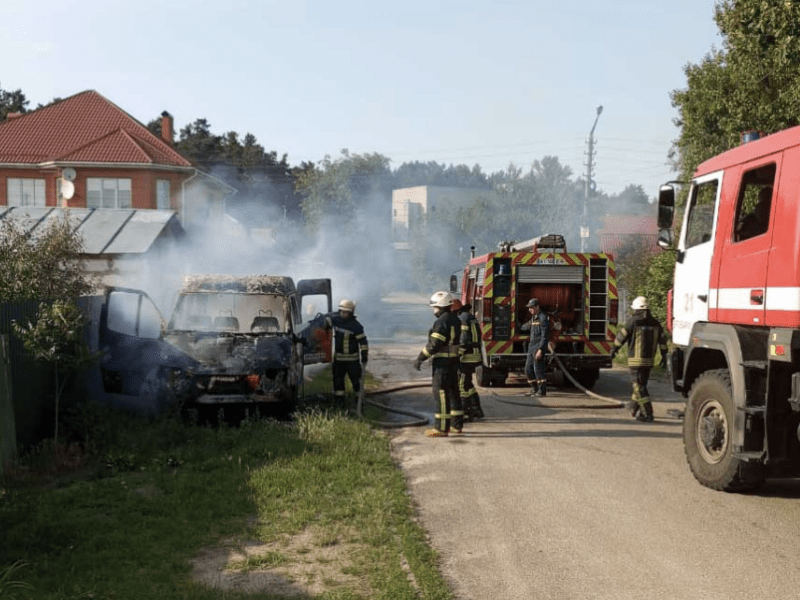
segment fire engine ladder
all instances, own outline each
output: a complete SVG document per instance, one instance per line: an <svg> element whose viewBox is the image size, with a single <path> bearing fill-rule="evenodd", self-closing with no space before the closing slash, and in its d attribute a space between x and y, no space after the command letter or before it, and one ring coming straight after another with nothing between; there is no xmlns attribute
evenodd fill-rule
<svg viewBox="0 0 800 600"><path fill-rule="evenodd" d="M608 275L607 270L607 260L604 258L594 258L590 260L589 283L589 328L588 335L590 340L606 340L607 322L608 287L607 284Z"/></svg>

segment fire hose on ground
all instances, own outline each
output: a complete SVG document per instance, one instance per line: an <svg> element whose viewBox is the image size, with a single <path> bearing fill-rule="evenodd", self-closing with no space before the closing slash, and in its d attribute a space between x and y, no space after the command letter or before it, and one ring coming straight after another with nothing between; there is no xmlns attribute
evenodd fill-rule
<svg viewBox="0 0 800 600"><path fill-rule="evenodd" d="M429 423L428 417L420 413L397 408L366 398L367 393L363 391L364 389L362 383L362 391L359 395L357 410L358 416L367 420L376 425L386 428L399 428L413 426L423 426ZM362 403L366 403L377 407L389 412L411 417L415 420L408 422L398 422L373 420L363 416L362 411ZM431 380L426 381L412 382L391 388L376 390L368 393L369 396L381 395L401 391L423 387L429 387L433 384Z"/></svg>
<svg viewBox="0 0 800 600"><path fill-rule="evenodd" d="M358 416L366 419L376 425L387 428L399 428L413 426L428 425L428 418L422 414L389 406L366 397L431 386L431 380L406 383L395 387L365 392L362 379L362 391L358 396L357 412ZM587 409L610 408L625 408L625 402L612 398L602 396L593 392L580 384L567 370L556 354L550 355L564 375L575 387L591 397L607 403L606 405L575 404L566 406L559 406L560 409ZM389 412L411 417L415 420L409 422L394 422L369 419L363 416L362 409L363 402L372 405ZM534 405L528 402L518 402L502 399L493 393L490 398L502 403L531 407L541 407L541 405Z"/></svg>
<svg viewBox="0 0 800 600"><path fill-rule="evenodd" d="M624 408L626 403L616 399L602 396L593 392L582 385L574 378L564 366L557 355L553 353L550 355L565 377L577 388L589 396L609 404L603 405L594 405L582 404L563 406L559 406L560 409L593 409L616 408ZM537 406L529 403L504 400L493 394L492 398L499 402L510 404L525 406Z"/></svg>

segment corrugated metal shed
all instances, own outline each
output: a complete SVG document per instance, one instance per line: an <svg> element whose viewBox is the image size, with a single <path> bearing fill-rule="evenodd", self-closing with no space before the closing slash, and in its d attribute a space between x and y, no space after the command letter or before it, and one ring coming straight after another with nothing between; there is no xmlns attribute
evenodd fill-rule
<svg viewBox="0 0 800 600"><path fill-rule="evenodd" d="M141 254L147 252L161 235L167 232L180 236L183 232L175 211L169 210L137 209L91 209L81 208L65 209L50 207L5 207L0 207L0 219L13 219L20 223L26 230L35 233L36 229L46 225L47 221L61 217L65 210L74 224L74 229L84 237L84 254L90 255L111 254Z"/></svg>

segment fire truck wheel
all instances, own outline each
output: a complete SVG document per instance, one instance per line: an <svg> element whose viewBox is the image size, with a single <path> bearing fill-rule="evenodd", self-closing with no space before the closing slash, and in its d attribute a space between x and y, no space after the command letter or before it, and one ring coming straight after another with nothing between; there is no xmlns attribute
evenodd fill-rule
<svg viewBox="0 0 800 600"><path fill-rule="evenodd" d="M480 364L476 369L475 373L477 385L481 387L489 387L492 381L491 370Z"/></svg>
<svg viewBox="0 0 800 600"><path fill-rule="evenodd" d="M686 407L683 432L685 454L694 477L702 484L713 489L723 491L741 491L755 489L764 481L763 464L741 460L734 457L732 436L735 412L730 375L727 369L716 369L702 374L692 385Z"/></svg>
<svg viewBox="0 0 800 600"><path fill-rule="evenodd" d="M599 369L578 369L570 372L573 378L582 386L587 389L592 389L599 377L600 373ZM570 386L571 382L569 382Z"/></svg>

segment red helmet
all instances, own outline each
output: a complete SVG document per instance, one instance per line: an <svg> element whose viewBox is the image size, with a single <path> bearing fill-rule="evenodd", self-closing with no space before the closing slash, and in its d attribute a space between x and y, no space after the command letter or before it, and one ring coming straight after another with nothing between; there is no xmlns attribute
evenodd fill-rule
<svg viewBox="0 0 800 600"><path fill-rule="evenodd" d="M462 304L460 300L455 298L452 302L451 306L451 310L453 311L457 311L461 309L462 308Z"/></svg>

